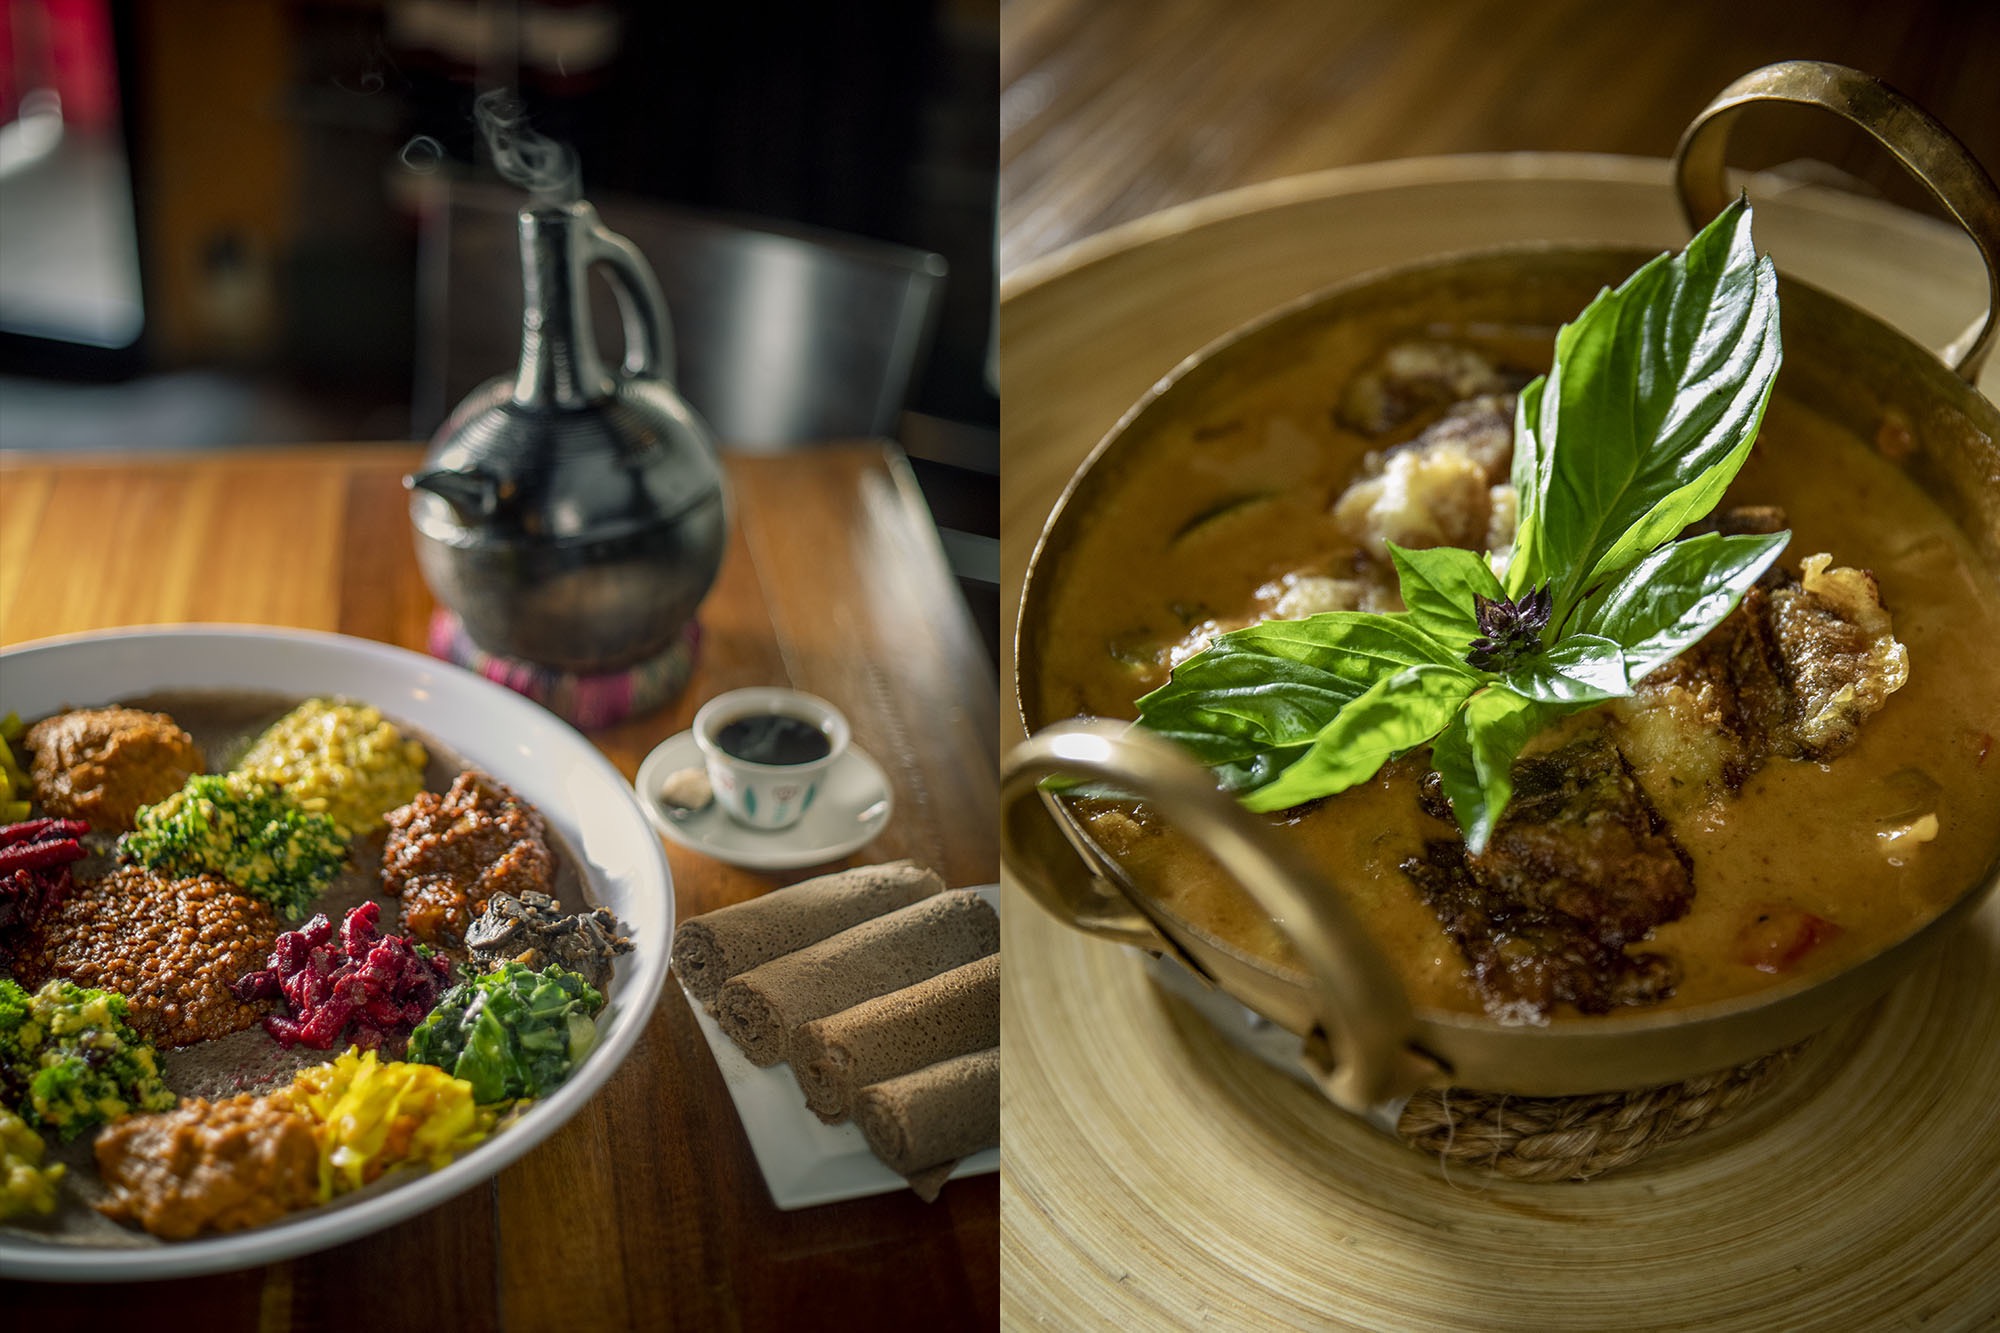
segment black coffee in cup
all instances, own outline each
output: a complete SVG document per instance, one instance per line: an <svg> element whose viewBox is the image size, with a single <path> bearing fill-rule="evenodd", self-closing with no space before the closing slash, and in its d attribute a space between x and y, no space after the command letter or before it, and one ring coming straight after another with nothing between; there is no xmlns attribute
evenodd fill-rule
<svg viewBox="0 0 2000 1333"><path fill-rule="evenodd" d="M778 766L805 764L824 758L831 750L831 741L819 726L798 717L780 713L759 713L738 717L723 725L715 734L715 744L727 754L745 762Z"/></svg>

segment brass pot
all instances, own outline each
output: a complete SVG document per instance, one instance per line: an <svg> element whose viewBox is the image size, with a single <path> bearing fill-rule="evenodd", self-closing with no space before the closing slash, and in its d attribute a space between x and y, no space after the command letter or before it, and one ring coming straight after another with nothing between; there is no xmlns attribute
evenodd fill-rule
<svg viewBox="0 0 2000 1333"><path fill-rule="evenodd" d="M1016 641L1015 697L1029 738L1007 757L1002 778L1002 852L1008 875L1058 918L1085 932L1177 960L1198 978L1303 1039L1306 1063L1331 1101L1364 1115L1424 1087L1448 1085L1539 1096L1643 1088L1730 1066L1798 1041L1880 996L2000 885L2000 853L1930 922L1863 961L1828 975L1782 982L1751 996L1684 1009L1513 1026L1476 1014L1414 1009L1386 958L1320 872L1214 787L1211 776L1171 744L1123 723L1063 721L1042 714L1041 674L1054 573L1092 512L1117 487L1122 461L1147 447L1156 426L1234 375L1247 377L1328 327L1382 331L1377 346L1411 326L1556 326L1653 256L1634 250L1551 246L1436 260L1356 280L1304 298L1218 341L1186 360L1122 417L1073 477L1047 523L1029 568ZM1705 224L1730 198L1722 157L1732 122L1746 105L1773 101L1817 105L1858 124L1899 157L1973 237L1987 266L1988 314L1950 348L1935 354L1845 303L1795 281L1780 279L1785 361L1777 391L1870 438L1886 418L1909 423L1916 445L1903 467L1964 533L1987 569L2000 579L2000 411L1972 386L2000 325L2000 191L1955 138L1919 109L1868 75L1820 62L1784 62L1733 83L1691 123L1676 153L1676 182L1691 228ZM1204 849L1283 930L1303 970L1247 953L1193 924L1132 882L1043 781L1056 776L1101 782L1137 795Z"/></svg>

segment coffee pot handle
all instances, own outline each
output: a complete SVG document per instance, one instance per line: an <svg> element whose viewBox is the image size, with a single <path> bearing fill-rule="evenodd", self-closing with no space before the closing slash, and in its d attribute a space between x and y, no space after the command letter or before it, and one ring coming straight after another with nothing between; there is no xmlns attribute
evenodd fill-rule
<svg viewBox="0 0 2000 1333"><path fill-rule="evenodd" d="M640 250L630 240L607 229L593 217L588 233L587 264L604 264L622 318L625 352L621 372L627 378L642 377L655 378L670 384L674 381L675 352L671 321L658 281Z"/></svg>

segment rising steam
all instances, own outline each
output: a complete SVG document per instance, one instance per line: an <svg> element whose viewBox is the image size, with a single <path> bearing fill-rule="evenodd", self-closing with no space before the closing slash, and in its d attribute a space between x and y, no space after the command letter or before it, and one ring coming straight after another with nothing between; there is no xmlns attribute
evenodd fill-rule
<svg viewBox="0 0 2000 1333"><path fill-rule="evenodd" d="M529 128L521 102L508 90L498 89L481 94L474 103L474 117L491 153L495 169L507 181L530 192L538 204L562 204L572 202L580 197L580 173L577 157L571 149Z"/></svg>
<svg viewBox="0 0 2000 1333"><path fill-rule="evenodd" d="M405 168L419 175L435 174L443 164L445 157L445 148L436 138L426 135L419 135L406 142L399 155L399 160Z"/></svg>

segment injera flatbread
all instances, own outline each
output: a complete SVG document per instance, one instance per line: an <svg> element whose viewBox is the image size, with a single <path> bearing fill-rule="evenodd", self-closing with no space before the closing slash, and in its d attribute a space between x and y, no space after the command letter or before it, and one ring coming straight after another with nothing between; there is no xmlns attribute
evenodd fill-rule
<svg viewBox="0 0 2000 1333"><path fill-rule="evenodd" d="M672 952L674 968L692 995L712 1009L717 994L728 979L767 961L810 945L862 922L943 891L944 883L937 873L907 860L872 866L859 867L816 878L689 919L675 933Z"/></svg>
<svg viewBox="0 0 2000 1333"><path fill-rule="evenodd" d="M958 1159L954 1159L906 1177L909 1187L926 1202L934 1202L958 1164Z"/></svg>
<svg viewBox="0 0 2000 1333"><path fill-rule="evenodd" d="M860 1088L957 1056L996 1046L999 1040L999 957L997 953L800 1026L789 1051L793 1069L810 1109L830 1124L847 1118Z"/></svg>
<svg viewBox="0 0 2000 1333"><path fill-rule="evenodd" d="M955 890L927 898L760 965L729 980L716 997L716 1021L754 1063L765 1067L788 1057L792 1035L800 1025L962 965L998 950L998 917L974 890Z"/></svg>
<svg viewBox="0 0 2000 1333"><path fill-rule="evenodd" d="M934 1064L863 1089L855 1099L854 1118L874 1154L893 1170L909 1178L999 1143L1000 1119L999 1103L1000 1057L998 1046Z"/></svg>

